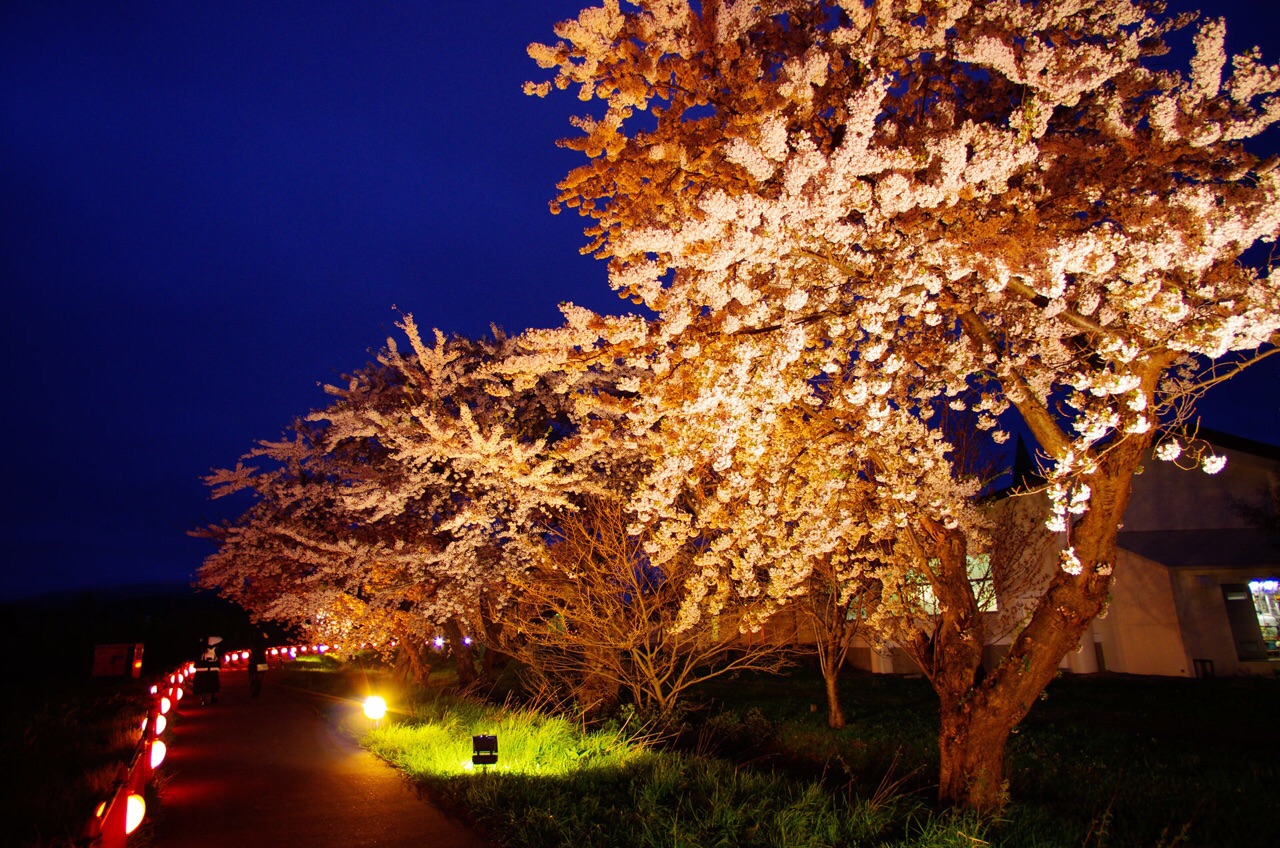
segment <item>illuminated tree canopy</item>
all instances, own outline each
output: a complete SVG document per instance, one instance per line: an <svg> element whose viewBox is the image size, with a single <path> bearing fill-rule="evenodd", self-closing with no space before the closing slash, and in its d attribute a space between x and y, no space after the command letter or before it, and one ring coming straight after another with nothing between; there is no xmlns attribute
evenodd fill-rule
<svg viewBox="0 0 1280 848"><path fill-rule="evenodd" d="M440 337L427 345L409 320L410 356L389 345L378 365L335 392L335 404L295 427L298 439L261 448L280 468L215 474L216 486L255 486L261 501L239 524L213 531L223 546L206 564L203 579L272 613L306 617L319 605L368 608L410 633L451 623L460 632L492 634L548 559L550 537L577 523L588 502L626 503L625 558L679 579L678 608L664 628L689 632L729 612L748 630L791 605L858 610L860 630L875 643L898 643L918 661L941 699L941 798L987 811L1003 805L1003 751L1009 735L1107 601L1132 475L1154 444L1160 458L1192 457L1212 474L1222 462L1178 433L1203 391L1274 348L1280 326L1280 285L1240 257L1280 233L1280 171L1245 146L1280 118L1280 71L1253 52L1227 58L1222 20L1169 19L1149 0L907 0L607 1L554 28L558 41L528 49L550 78L526 85L531 95L571 88L588 110L564 144L588 159L561 181L553 210L575 209L588 220L586 250L607 261L611 286L655 317L608 317L565 303L563 326L480 342ZM973 456L998 450L1016 432L1037 444L1047 506L1034 523L1062 539L1060 565L1025 597L1011 647L998 666L979 673L983 645L997 624L982 609L971 563L983 555L999 581L1026 570L1027 545L1002 545ZM1181 38L1193 49L1189 67L1175 68L1166 43ZM829 628L825 650L838 653L849 634Z"/></svg>
<svg viewBox="0 0 1280 848"><path fill-rule="evenodd" d="M877 571L887 587L925 573L941 610L919 633L918 657L942 699L942 796L983 808L999 806L1003 742L1106 600L1130 478L1160 425L1186 417L1197 394L1222 376L1216 361L1263 347L1280 326L1280 288L1240 260L1242 252L1280 229L1279 174L1243 145L1280 118L1280 72L1252 52L1226 59L1222 20L1195 23L1190 69L1161 68L1167 40L1192 21L1159 19L1159 4L1140 0L840 2L637 2L627 11L609 0L556 27L557 43L531 45L530 54L553 78L527 87L533 95L570 87L598 112L575 121L583 134L562 143L590 158L562 181L555 208L575 208L591 220L588 249L608 261L613 288L658 313L643 359L662 387L638 401L668 440L636 509L641 520L678 524L687 468L708 461L722 503L769 502L772 480L758 473L763 457L820 439L825 426L851 442L850 463L829 465L829 479L856 473L875 484L877 505L864 513L871 529L894 537L894 553ZM997 444L1017 425L1035 437L1049 481L1051 529L1071 532L1058 572L1000 667L975 683L984 626L965 569L967 547L981 542L972 482L955 473L947 441L933 422L941 406L968 411ZM688 616L732 592L799 590L814 558L752 559L738 550L706 560L703 580L690 587ZM899 622L911 612L882 602L879 613ZM783 514L770 522L779 531L803 516Z"/></svg>

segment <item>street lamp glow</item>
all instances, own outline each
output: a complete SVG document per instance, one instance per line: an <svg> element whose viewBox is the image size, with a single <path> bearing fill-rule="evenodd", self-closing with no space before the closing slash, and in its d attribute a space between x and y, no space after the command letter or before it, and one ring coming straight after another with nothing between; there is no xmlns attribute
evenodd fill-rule
<svg viewBox="0 0 1280 848"><path fill-rule="evenodd" d="M379 696L373 695L365 699L363 707L364 713L369 719L376 721L381 720L385 715L387 711L387 705L384 699Z"/></svg>

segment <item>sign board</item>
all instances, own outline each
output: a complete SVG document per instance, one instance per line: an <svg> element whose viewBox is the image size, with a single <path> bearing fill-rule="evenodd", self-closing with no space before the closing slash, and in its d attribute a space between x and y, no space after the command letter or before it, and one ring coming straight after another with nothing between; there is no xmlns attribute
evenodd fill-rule
<svg viewBox="0 0 1280 848"><path fill-rule="evenodd" d="M140 677L144 643L125 643L95 645L92 677Z"/></svg>

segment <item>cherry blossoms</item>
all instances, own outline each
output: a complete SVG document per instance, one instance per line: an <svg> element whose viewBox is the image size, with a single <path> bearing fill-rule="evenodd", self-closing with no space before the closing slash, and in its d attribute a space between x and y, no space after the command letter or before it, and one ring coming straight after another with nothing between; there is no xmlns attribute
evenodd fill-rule
<svg viewBox="0 0 1280 848"><path fill-rule="evenodd" d="M552 78L526 87L534 95L571 87L595 112L574 122L583 134L562 142L590 159L562 180L553 209L574 208L590 219L588 249L609 262L612 286L659 315L643 359L656 387L640 396L635 419L662 433L663 446L634 506L638 522L660 525L673 547L725 527L725 540L709 544L701 577L690 584L685 621L710 613L729 595L763 593L783 603L838 543L872 531L893 541L854 572L873 573L885 588L876 614L897 633L904 618L919 622L917 656L943 699L943 797L986 808L999 805L997 764L1006 736L1105 601L1130 477L1161 427L1187 417L1198 394L1219 378L1214 361L1247 354L1274 339L1280 324L1280 290L1269 277L1237 261L1247 248L1280 232L1280 174L1243 144L1280 118L1280 71L1252 52L1227 59L1223 22L1160 19L1156 4L1140 0L835 2L635 2L607 1L556 27L559 42L531 46L530 55ZM1037 442L1050 497L1047 526L1070 534L1070 547L1004 663L979 683L974 678L984 632L964 562L985 546L974 481L962 478L936 419L942 409L969 412L995 445L1022 428ZM778 504L778 486L830 487L855 478L870 485L847 527L821 496ZM812 477L793 464L799 445L824 446L824 430L846 446ZM902 606L905 585L925 575L941 610L929 617ZM1159 69L1153 61L1178 37L1191 41L1188 70ZM713 495L695 522L685 514L692 473ZM731 520L720 520L715 503L742 505ZM778 557L773 538L798 542ZM816 521L825 532L802 535Z"/></svg>
<svg viewBox="0 0 1280 848"><path fill-rule="evenodd" d="M556 42L528 48L547 78L525 87L534 96L570 88L586 110L563 145L587 157L560 182L552 210L576 209L586 220L587 251L606 261L614 290L649 313L609 318L566 303L562 326L481 340L422 336L410 317L403 324L410 351L391 340L375 364L332 391L334 402L209 481L220 490L253 489L258 500L239 522L207 531L220 545L201 578L264 615L304 620L333 632L422 639L441 630L540 657L607 702L581 661L594 656L617 692L648 647L692 644L726 624L750 633L784 610L806 609L815 623L830 692L853 633L908 651L940 695L941 798L987 811L1000 807L1004 743L1107 599L1132 475L1149 453L1215 474L1223 463L1176 427L1191 422L1196 399L1279 338L1280 285L1240 256L1280 234L1280 169L1250 153L1247 143L1280 119L1280 72L1254 51L1227 57L1222 20L1165 19L1149 0L703 0L608 0L555 27ZM1035 443L1043 485L1006 514L989 506L992 478L980 467L1016 434ZM980 668L984 646L996 633L1011 635L1010 650L994 668ZM555 616L604 640L587 648L546 625ZM604 601L572 579L589 568L616 591ZM1180 42L1190 58L1180 69L1157 60ZM987 612L995 591L1019 596L1009 610ZM634 685L665 705L672 688Z"/></svg>

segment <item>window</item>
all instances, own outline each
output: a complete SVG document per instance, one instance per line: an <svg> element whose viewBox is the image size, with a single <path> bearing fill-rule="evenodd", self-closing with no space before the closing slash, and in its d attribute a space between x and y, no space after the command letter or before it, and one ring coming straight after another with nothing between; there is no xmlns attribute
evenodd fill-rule
<svg viewBox="0 0 1280 848"><path fill-rule="evenodd" d="M1268 579L1250 581L1248 588L1253 604L1268 660L1280 659L1280 585L1280 580Z"/></svg>
<svg viewBox="0 0 1280 848"><path fill-rule="evenodd" d="M1242 661L1255 661L1268 659L1268 649L1263 636L1261 617L1258 612L1250 585L1242 583L1224 583L1221 587L1228 620L1238 659Z"/></svg>
<svg viewBox="0 0 1280 848"><path fill-rule="evenodd" d="M990 554L967 555L967 571L979 612L997 612L998 608L996 593L990 563ZM920 581L919 603L924 612L931 615L938 614L939 606L932 588L922 574ZM938 559L930 559L929 564L930 568L936 568L939 563Z"/></svg>

